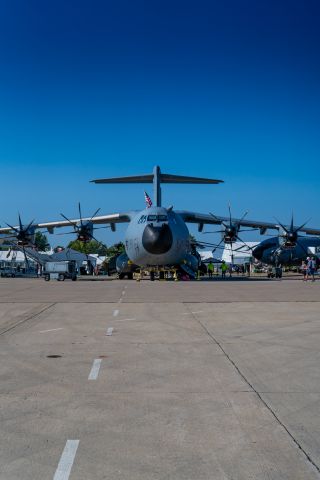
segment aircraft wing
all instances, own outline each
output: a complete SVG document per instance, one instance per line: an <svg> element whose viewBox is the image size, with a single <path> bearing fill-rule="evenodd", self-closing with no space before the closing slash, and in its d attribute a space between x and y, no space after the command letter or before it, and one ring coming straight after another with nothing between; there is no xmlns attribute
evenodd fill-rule
<svg viewBox="0 0 320 480"><path fill-rule="evenodd" d="M199 225L199 229L203 227L203 225L208 224L215 225L219 225L223 223L229 224L230 218L228 217L217 216L212 214L205 214L188 211L176 211L183 219L187 223L195 223ZM281 229L281 225L279 223L275 223L259 221L249 220L245 218L242 219L232 218L231 219L231 223L254 229L259 229L261 234L264 234L268 229L279 230ZM303 227L298 230L305 233L309 235L320 235L320 229ZM288 230L290 227L288 224Z"/></svg>
<svg viewBox="0 0 320 480"><path fill-rule="evenodd" d="M82 218L82 222L90 221L94 224L108 224L112 225L118 223L125 223L130 221L138 212L131 211L133 212L121 213L116 213L107 215L97 216L93 218ZM39 223L32 223L32 227L35 229L47 229L52 234L55 228L68 227L75 225L80 224L81 220L79 219L70 219L70 221L64 220L60 220L51 222ZM12 233L12 228L8 227L3 227L5 228L0 228L0 234ZM19 225L13 228L19 229Z"/></svg>

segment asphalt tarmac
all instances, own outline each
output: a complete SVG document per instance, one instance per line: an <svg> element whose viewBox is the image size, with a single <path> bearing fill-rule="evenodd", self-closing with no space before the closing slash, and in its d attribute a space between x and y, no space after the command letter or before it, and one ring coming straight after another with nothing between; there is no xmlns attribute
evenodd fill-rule
<svg viewBox="0 0 320 480"><path fill-rule="evenodd" d="M188 282L111 281L107 282L45 282L41 279L0 279L0 480L166 480L245 480L270 479L307 480L320 478L320 308L320 281L305 283L298 279L266 281L262 279Z"/></svg>

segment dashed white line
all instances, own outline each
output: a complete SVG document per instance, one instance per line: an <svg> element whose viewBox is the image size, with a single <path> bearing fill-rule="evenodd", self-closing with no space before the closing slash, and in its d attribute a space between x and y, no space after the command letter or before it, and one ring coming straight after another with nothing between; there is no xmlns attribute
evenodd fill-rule
<svg viewBox="0 0 320 480"><path fill-rule="evenodd" d="M114 310L113 314L114 318L116 316L118 316L119 312L119 310Z"/></svg>
<svg viewBox="0 0 320 480"><path fill-rule="evenodd" d="M112 336L113 331L113 327L109 327L107 330L106 335L108 336Z"/></svg>
<svg viewBox="0 0 320 480"><path fill-rule="evenodd" d="M53 480L68 480L70 475L73 464L79 443L79 440L67 440L65 447L62 454L56 471Z"/></svg>
<svg viewBox="0 0 320 480"><path fill-rule="evenodd" d="M59 328L51 329L40 331L38 332L40 333L44 333L56 331L64 329L65 328L61 327Z"/></svg>
<svg viewBox="0 0 320 480"><path fill-rule="evenodd" d="M126 295L124 294L126 293L124 289L122 292L122 295Z"/></svg>
<svg viewBox="0 0 320 480"><path fill-rule="evenodd" d="M98 376L102 360L103 359L95 359L92 366L88 379L89 380L96 380Z"/></svg>
<svg viewBox="0 0 320 480"><path fill-rule="evenodd" d="M124 298L120 298L119 303L122 303L123 299Z"/></svg>

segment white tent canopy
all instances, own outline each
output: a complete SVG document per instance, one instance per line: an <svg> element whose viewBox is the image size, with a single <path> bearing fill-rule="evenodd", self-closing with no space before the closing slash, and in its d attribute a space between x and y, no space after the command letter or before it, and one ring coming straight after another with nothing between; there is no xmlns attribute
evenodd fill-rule
<svg viewBox="0 0 320 480"><path fill-rule="evenodd" d="M244 244L241 242L235 242L232 246L232 251L230 245L226 244L222 254L222 260L229 264L233 263L234 264L242 264L249 263L252 258L252 248L259 244L259 242L247 242ZM246 247L247 244L250 248ZM232 253L233 255L233 261L232 258Z"/></svg>

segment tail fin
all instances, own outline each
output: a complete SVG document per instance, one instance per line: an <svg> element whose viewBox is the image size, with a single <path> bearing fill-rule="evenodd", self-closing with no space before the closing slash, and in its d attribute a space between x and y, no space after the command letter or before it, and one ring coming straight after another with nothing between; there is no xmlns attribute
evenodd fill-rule
<svg viewBox="0 0 320 480"><path fill-rule="evenodd" d="M108 178L92 180L91 182L99 184L132 183L153 183L154 187L154 202L156 206L161 206L161 183L182 184L214 184L223 183L222 180L195 177L175 175L162 173L159 166L155 166L152 174L133 176L124 177Z"/></svg>

